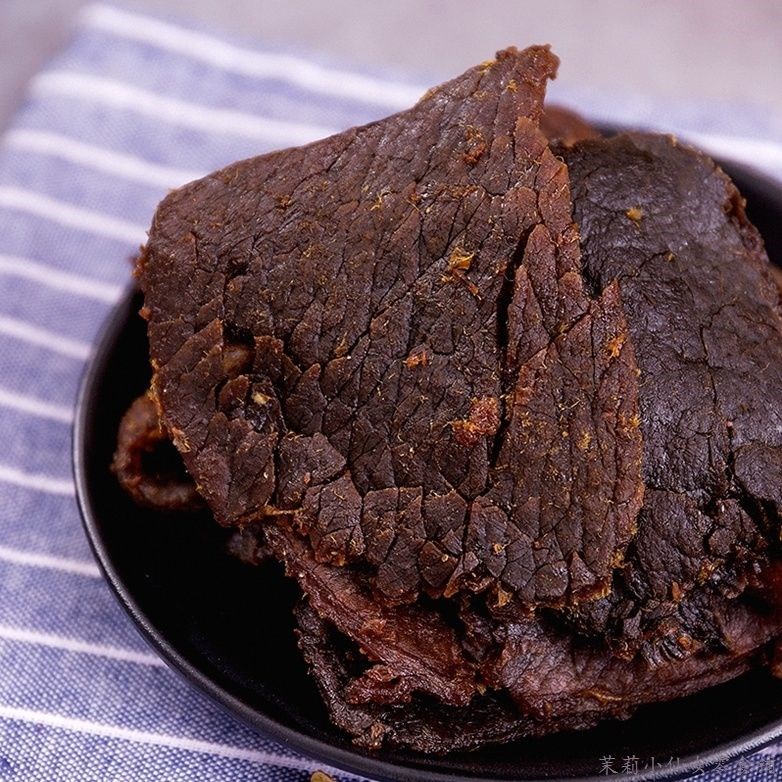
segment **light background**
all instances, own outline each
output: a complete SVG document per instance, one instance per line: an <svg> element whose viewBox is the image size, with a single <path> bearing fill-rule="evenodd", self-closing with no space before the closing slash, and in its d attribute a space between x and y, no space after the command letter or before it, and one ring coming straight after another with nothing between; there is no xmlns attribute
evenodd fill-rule
<svg viewBox="0 0 782 782"><path fill-rule="evenodd" d="M431 74L432 81L449 77L491 56L497 47L550 42L563 60L558 82L575 86L588 84L607 90L638 90L654 97L752 102L782 110L782 3L775 0L475 0L223 0L125 0L128 8L153 9L198 19L213 28L320 54L348 65L390 67L417 74ZM4 125L23 94L25 83L64 42L83 0L0 0L0 128Z"/></svg>

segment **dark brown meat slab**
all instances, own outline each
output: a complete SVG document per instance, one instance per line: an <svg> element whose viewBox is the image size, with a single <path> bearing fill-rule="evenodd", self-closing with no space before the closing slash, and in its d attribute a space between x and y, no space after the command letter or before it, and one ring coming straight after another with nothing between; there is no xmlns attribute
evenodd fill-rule
<svg viewBox="0 0 782 782"><path fill-rule="evenodd" d="M357 744L374 750L384 744L407 747L423 752L441 754L454 751L475 749L485 744L514 739L524 733L523 726L531 724L529 720L520 720L518 713L509 703L489 698L476 699L466 708L449 707L432 699L416 696L404 705L348 702L345 694L354 678L356 668L362 666L360 653L337 636L329 623L322 619L305 601L295 611L298 628L299 645L334 723L349 734ZM588 723L579 727L589 727Z"/></svg>
<svg viewBox="0 0 782 782"><path fill-rule="evenodd" d="M554 157L537 126L546 82L555 72L556 58L540 47L509 51L431 92L410 111L305 147L243 161L172 193L156 215L140 268L155 376L152 383L169 430L218 521L234 525L276 510L292 510L322 561L370 566L377 595L392 603L487 588L531 606L571 604L603 594L631 536L642 493L635 362L615 284L591 298L584 287L565 166ZM241 344L252 354L238 371L226 372L225 353Z"/></svg>
<svg viewBox="0 0 782 782"><path fill-rule="evenodd" d="M284 563L288 574L298 579L301 588L318 614L329 619L341 632L353 640L373 663L373 674L388 672L398 684L392 700L405 702L412 691L431 693L444 703L459 706L467 706L475 689L475 670L464 655L453 627L448 626L438 612L421 606L383 607L371 599L371 594L357 584L347 569L325 563L318 563L306 543L283 523L267 526L266 539L275 556ZM368 688L373 683L368 679L364 683Z"/></svg>
<svg viewBox="0 0 782 782"><path fill-rule="evenodd" d="M728 680L764 660L765 645L779 633L782 619L779 613L753 609L740 602L721 599L711 607L720 620L729 647L723 652L703 651L684 660L669 660L651 669L639 658L629 661L611 657L598 647L580 644L535 622L513 623L495 629L502 651L482 667L492 684L465 707L454 707L417 693L404 703L360 702L350 698L351 687L367 664L357 647L339 636L305 601L296 610L300 646L334 723L354 737L355 742L374 749L386 742L433 754L476 749L486 744L506 742L519 737L541 735L558 730L588 729L607 717L626 718L641 704L673 699ZM506 689L516 699L517 705L507 698Z"/></svg>
<svg viewBox="0 0 782 782"><path fill-rule="evenodd" d="M138 270L149 324L153 403L216 519L239 529L233 547L249 562L273 554L307 596L298 613L301 646L335 722L369 747L386 741L436 753L593 724L606 716L628 716L639 704L681 696L734 676L759 660L780 629L774 558L778 552L782 437L778 400L782 346L778 290L770 283L765 255L734 188L710 160L667 139L637 134L603 141L570 112L542 114L543 92L558 63L546 47L511 50L428 93L409 111L304 147L243 161L172 193L159 208Z"/></svg>
<svg viewBox="0 0 782 782"><path fill-rule="evenodd" d="M562 151L569 168L575 216L580 228L585 276L596 290L618 279L640 373L639 388L644 448L643 470L646 490L637 537L630 547L619 590L605 601L580 610L594 631L642 637L644 633L665 637L684 628L698 635L702 630L686 626L687 594L704 584L734 593L740 592L751 569L764 559L768 545L778 540L782 478L782 326L778 295L760 237L746 219L741 197L727 176L707 157L667 136L628 134L605 141L585 141Z"/></svg>

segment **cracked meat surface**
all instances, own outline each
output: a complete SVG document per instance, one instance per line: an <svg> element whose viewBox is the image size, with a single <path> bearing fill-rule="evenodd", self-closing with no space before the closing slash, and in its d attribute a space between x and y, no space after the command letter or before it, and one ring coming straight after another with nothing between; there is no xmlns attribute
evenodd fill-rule
<svg viewBox="0 0 782 782"><path fill-rule="evenodd" d="M189 471L220 522L237 525L271 509L291 511L321 561L370 567L377 596L391 603L490 589L528 606L572 604L607 592L613 568L630 539L642 494L636 365L615 283L593 297L585 289L565 167L552 153L537 125L546 82L555 72L556 60L546 48L501 52L496 60L436 89L407 113L303 147L242 162L172 193L156 214L141 271L155 374L153 388ZM225 353L235 342L248 348L247 365L226 369Z"/></svg>
<svg viewBox="0 0 782 782"><path fill-rule="evenodd" d="M759 663L780 629L777 553L782 479L782 422L778 421L782 342L778 294L760 241L732 184L708 158L665 137L634 133L604 140L572 112L542 109L546 85L558 63L546 46L510 50L427 93L410 111L305 146L242 161L172 192L159 207L137 268L148 326L153 379L145 407L127 418L172 439L199 494L220 523L236 529L231 548L247 562L278 558L305 595L297 613L300 645L335 723L367 747L386 742L438 753L594 724L606 717L626 717L642 703L671 699L726 680ZM134 440L121 434L117 462Z"/></svg>
<svg viewBox="0 0 782 782"><path fill-rule="evenodd" d="M639 533L630 547L618 590L604 601L581 612L581 620L601 632L625 637L622 642L666 643L672 633L687 632L697 642L708 642L701 628L688 626L687 597L703 583L734 594L742 590L749 571L765 558L769 542L778 539L782 464L782 415L778 398L782 384L782 323L777 292L760 238L745 216L741 197L729 179L709 158L664 136L629 134L606 141L586 141L563 153L569 169L576 220L580 227L585 276L597 290L609 281L618 281L640 372L639 391L644 447L643 469L646 492L638 519Z"/></svg>

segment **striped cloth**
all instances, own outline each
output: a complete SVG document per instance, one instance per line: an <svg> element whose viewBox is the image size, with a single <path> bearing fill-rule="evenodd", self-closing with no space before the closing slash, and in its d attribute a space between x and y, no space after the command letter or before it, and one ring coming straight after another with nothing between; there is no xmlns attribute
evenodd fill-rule
<svg viewBox="0 0 782 782"><path fill-rule="evenodd" d="M281 52L232 43L195 29L101 4L88 7L69 48L30 84L28 98L0 143L0 460L0 779L42 782L57 780L100 781L305 780L317 764L255 734L218 710L166 668L140 639L101 579L80 527L70 465L70 428L77 385L97 330L128 281L130 258L143 241L153 209L168 189L237 159L282 146L304 142L410 105L424 91L418 84L340 70ZM689 104L670 108L664 117L653 104L606 94L570 92L560 88L554 93L597 117L677 129L719 152L739 156L782 177L782 119L749 107L732 113ZM776 780L773 750L701 777L713 780Z"/></svg>

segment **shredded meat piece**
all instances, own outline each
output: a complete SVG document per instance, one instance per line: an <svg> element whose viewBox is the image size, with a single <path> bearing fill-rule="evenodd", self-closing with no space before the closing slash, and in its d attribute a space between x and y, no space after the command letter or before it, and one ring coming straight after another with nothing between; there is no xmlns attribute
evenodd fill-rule
<svg viewBox="0 0 782 782"><path fill-rule="evenodd" d="M160 420L159 413L152 397L147 393L137 398L123 416L118 433L116 450L111 467L119 482L137 503L161 511L182 512L196 510L203 507L203 501L197 490L194 482L182 467L180 456L172 447L167 433Z"/></svg>

